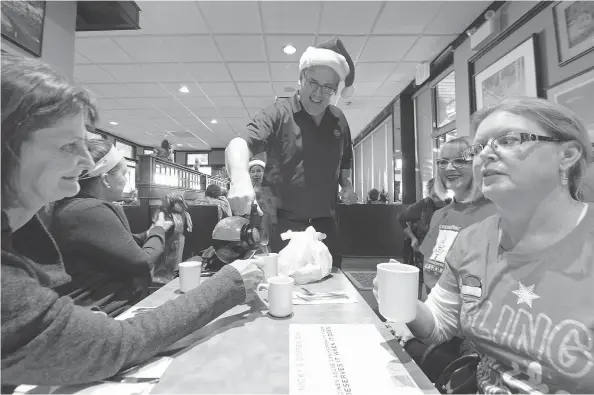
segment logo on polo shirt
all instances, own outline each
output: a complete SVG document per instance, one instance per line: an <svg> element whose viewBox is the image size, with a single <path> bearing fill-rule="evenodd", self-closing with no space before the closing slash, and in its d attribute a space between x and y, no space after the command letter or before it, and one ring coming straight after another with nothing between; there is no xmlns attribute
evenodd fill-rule
<svg viewBox="0 0 594 395"><path fill-rule="evenodd" d="M472 275L468 275L461 278L461 285L460 289L462 297L464 300L470 299L479 300L482 296L482 283L481 279L477 276Z"/></svg>
<svg viewBox="0 0 594 395"><path fill-rule="evenodd" d="M340 129L334 129L334 131L333 132L336 138L339 139L341 135L341 133Z"/></svg>

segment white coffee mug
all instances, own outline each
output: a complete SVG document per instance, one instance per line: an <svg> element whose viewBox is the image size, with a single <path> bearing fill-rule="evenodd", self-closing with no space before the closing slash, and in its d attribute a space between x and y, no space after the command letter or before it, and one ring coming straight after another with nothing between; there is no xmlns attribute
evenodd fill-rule
<svg viewBox="0 0 594 395"><path fill-rule="evenodd" d="M255 255L256 261L256 265L263 271L265 280L267 283L268 278L277 276L279 275L278 266L278 262L279 254L275 253L271 253L267 255Z"/></svg>
<svg viewBox="0 0 594 395"><path fill-rule="evenodd" d="M378 291L379 295L378 301L380 314L389 321L404 323L412 322L416 317L418 297L419 275L419 268L414 266L391 262L377 264Z"/></svg>
<svg viewBox="0 0 594 395"><path fill-rule="evenodd" d="M286 317L292 314L293 308L293 291L294 279L287 276L275 276L268 278L268 284L259 284L257 287L257 292L259 297L269 310L269 314L275 317ZM267 290L267 297L262 297L261 291Z"/></svg>
<svg viewBox="0 0 594 395"><path fill-rule="evenodd" d="M190 291L200 285L201 277L201 262L193 261L186 262L181 262L179 265L180 292L186 293Z"/></svg>

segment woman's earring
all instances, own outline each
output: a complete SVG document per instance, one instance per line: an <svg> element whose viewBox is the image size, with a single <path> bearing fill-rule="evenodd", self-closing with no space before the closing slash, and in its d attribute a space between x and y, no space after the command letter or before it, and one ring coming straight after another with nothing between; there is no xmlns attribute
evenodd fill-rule
<svg viewBox="0 0 594 395"><path fill-rule="evenodd" d="M561 184L565 186L569 185L568 184L568 178L567 173L563 172L562 175Z"/></svg>

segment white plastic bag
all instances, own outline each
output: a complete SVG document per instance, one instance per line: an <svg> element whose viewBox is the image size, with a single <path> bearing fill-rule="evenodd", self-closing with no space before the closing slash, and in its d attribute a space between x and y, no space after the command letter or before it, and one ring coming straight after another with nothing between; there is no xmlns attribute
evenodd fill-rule
<svg viewBox="0 0 594 395"><path fill-rule="evenodd" d="M289 231L281 234L282 240L290 240L288 245L279 253L279 274L286 275L294 278L296 284L305 284L319 280L330 274L332 266L332 257L327 247L321 240L325 239L326 235L317 231L311 226L302 232L297 232Z"/></svg>

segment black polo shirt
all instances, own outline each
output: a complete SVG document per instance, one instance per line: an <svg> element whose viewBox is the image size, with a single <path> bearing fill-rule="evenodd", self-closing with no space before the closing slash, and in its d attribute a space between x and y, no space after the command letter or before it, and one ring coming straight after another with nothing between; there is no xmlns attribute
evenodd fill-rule
<svg viewBox="0 0 594 395"><path fill-rule="evenodd" d="M274 104L258 112L247 126L242 136L246 140L253 155L266 153L266 168L263 184L270 187L274 194L279 200L279 208L283 210L292 218L300 219L330 217L334 215L337 198L337 190L341 169L352 169L352 143L349 126L343 112L332 104L326 109L321 123L318 127L313 119L302 107L297 93L293 97L279 100Z"/></svg>

